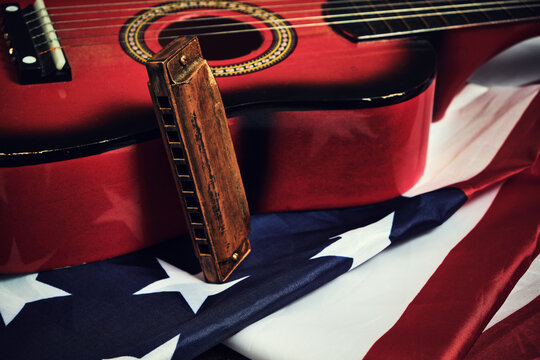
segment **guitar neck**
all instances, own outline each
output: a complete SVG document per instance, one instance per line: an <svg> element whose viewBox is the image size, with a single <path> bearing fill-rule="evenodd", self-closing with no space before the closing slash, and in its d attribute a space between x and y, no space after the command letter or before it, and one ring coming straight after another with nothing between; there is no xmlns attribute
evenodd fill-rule
<svg viewBox="0 0 540 360"><path fill-rule="evenodd" d="M338 28L343 32L359 41L382 38L411 35L435 31L501 23L540 20L540 0L489 0L473 1L451 0L406 0L388 1L384 0L350 1L330 0L325 10L326 19L329 24Z"/></svg>

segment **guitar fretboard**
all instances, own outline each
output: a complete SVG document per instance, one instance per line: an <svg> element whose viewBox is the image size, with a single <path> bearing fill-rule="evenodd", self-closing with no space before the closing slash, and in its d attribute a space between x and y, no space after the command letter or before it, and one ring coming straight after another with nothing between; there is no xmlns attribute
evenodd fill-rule
<svg viewBox="0 0 540 360"><path fill-rule="evenodd" d="M473 1L451 0L401 0L393 1L379 0L351 1L331 0L327 9L326 18L329 23L342 28L348 33L354 36L359 40L372 39L392 36L411 35L419 33L479 25L540 19L540 0L489 0Z"/></svg>

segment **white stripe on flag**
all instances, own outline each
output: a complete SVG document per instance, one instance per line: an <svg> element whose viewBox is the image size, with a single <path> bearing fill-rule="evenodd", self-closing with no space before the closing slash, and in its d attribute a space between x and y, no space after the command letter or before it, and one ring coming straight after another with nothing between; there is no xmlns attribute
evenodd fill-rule
<svg viewBox="0 0 540 360"><path fill-rule="evenodd" d="M431 125L429 139L426 168L422 177L416 185L403 195L407 196L413 196L440 188L469 179L478 174L490 163L540 88L539 84L521 88L499 87L487 88L469 83L464 89L454 100L450 106L444 118L440 121Z"/></svg>
<svg viewBox="0 0 540 360"><path fill-rule="evenodd" d="M486 327L484 331L495 325L522 308L528 304L540 295L540 256L538 256L531 264L529 268L516 284L502 306L493 317Z"/></svg>
<svg viewBox="0 0 540 360"><path fill-rule="evenodd" d="M427 234L400 245L392 247L366 263L280 311L250 326L227 341L227 345L251 358L323 359L332 358L362 358L376 340L393 326L402 313L453 247L473 228L486 212L497 193L498 187L467 203L445 223ZM517 122L540 87L532 86L519 89L486 89L470 84L461 95L475 98L474 102L454 104L444 119L432 126L429 143L427 168L420 184L406 194L410 196L425 191L432 190L470 178L478 173L489 164ZM478 128L494 137L487 138L478 133ZM501 120L493 122L493 129L490 125L493 118ZM473 163L468 160L473 157L478 158ZM478 111L489 107L492 111Z"/></svg>

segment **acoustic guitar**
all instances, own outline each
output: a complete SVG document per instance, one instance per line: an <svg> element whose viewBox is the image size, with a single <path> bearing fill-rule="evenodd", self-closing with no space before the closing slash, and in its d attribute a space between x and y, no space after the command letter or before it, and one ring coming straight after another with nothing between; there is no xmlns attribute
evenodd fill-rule
<svg viewBox="0 0 540 360"><path fill-rule="evenodd" d="M186 229L158 131L146 82L145 61L178 35L198 34L204 57L209 61L221 91L250 207L253 212L285 211L344 207L383 201L403 193L422 176L430 122L441 118L450 100L477 67L505 47L540 33L540 0L483 0L311 1L296 2L284 0L241 2L216 0L156 2L141 0L111 2L86 0L69 3L65 0L39 2L2 3L3 35L0 75L0 273L36 271L102 259L148 246L184 233Z"/></svg>

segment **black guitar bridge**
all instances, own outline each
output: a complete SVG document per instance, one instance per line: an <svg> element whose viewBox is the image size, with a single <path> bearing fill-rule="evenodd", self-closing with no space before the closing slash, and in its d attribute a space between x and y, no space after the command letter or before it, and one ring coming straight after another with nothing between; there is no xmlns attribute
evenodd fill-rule
<svg viewBox="0 0 540 360"><path fill-rule="evenodd" d="M13 58L16 65L19 80L21 84L29 84L71 81L71 70L65 54L61 46L46 9L41 1L22 9L17 3L10 3L2 4L3 35L8 45L9 53Z"/></svg>

